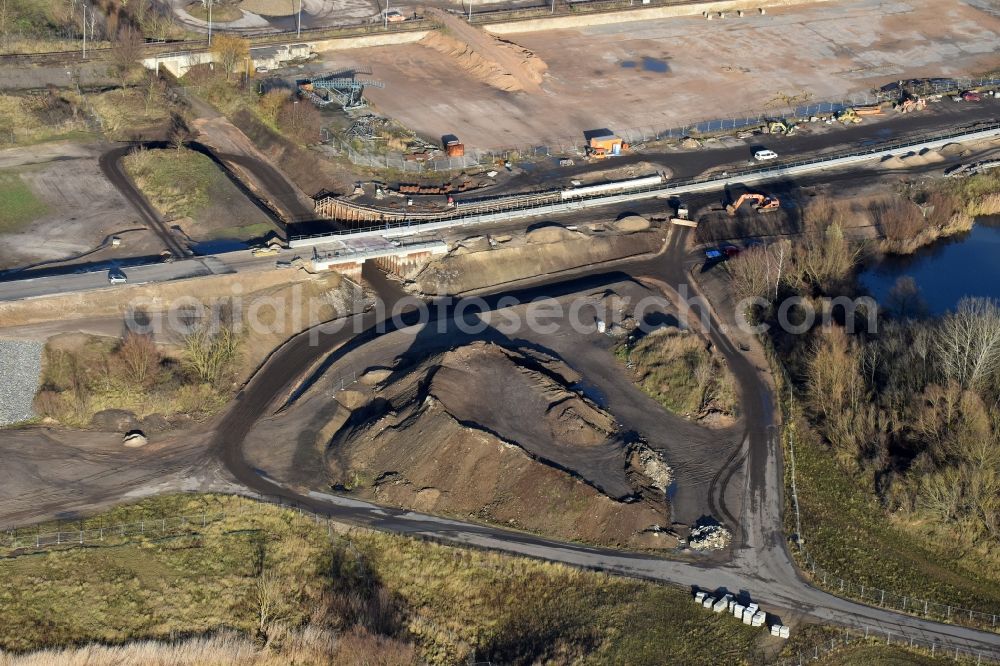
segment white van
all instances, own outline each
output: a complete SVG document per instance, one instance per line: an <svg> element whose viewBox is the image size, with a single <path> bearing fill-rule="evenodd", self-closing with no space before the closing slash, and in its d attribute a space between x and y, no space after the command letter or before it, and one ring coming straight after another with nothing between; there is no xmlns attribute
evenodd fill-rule
<svg viewBox="0 0 1000 666"><path fill-rule="evenodd" d="M759 150L754 153L754 159L758 161L766 161L773 160L778 158L778 154L771 150Z"/></svg>
<svg viewBox="0 0 1000 666"><path fill-rule="evenodd" d="M109 272L108 277L109 283L113 285L118 284L123 284L127 283L127 278L125 274L119 270L113 270Z"/></svg>

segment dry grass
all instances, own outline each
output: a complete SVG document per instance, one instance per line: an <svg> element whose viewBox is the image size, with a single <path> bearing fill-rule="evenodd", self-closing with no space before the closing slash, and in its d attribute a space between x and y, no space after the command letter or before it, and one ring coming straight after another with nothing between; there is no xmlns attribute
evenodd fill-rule
<svg viewBox="0 0 1000 666"><path fill-rule="evenodd" d="M183 370L178 355L157 359L148 376L139 382L134 381L132 372L121 352L121 342L116 339L89 337L82 344L69 347L47 344L44 354L42 385L35 402L37 413L70 427L89 427L96 413L109 409L128 410L140 418L156 413L165 416L182 414L200 418L214 413L227 403L229 392L219 386L201 382Z"/></svg>
<svg viewBox="0 0 1000 666"><path fill-rule="evenodd" d="M123 159L126 170L154 206L167 218L192 217L210 204L209 190L220 184L225 177L215 164L203 154L187 149L165 149L161 150L136 150Z"/></svg>
<svg viewBox="0 0 1000 666"><path fill-rule="evenodd" d="M145 81L140 85L126 90L123 97L122 91L116 90L87 96L94 110L101 120L104 131L110 138L129 139L130 132L152 125L163 123L168 119L170 108L166 101L163 87L153 82Z"/></svg>
<svg viewBox="0 0 1000 666"><path fill-rule="evenodd" d="M672 329L661 329L640 338L635 344L623 343L615 353L632 367L636 381L645 392L671 411L693 418L700 418L714 412L729 416L736 412L736 395L732 378L724 364L710 353L703 342L693 334Z"/></svg>
<svg viewBox="0 0 1000 666"><path fill-rule="evenodd" d="M88 131L86 119L78 96L74 93L63 91L50 93L21 95L0 95L0 146L11 143L26 144L58 139Z"/></svg>
<svg viewBox="0 0 1000 666"><path fill-rule="evenodd" d="M91 525L167 515L227 512L228 517L209 523L201 535L101 548L75 549L0 560L0 647L20 651L90 642L121 643L121 647L91 647L43 652L21 658L0 653L0 664L229 664L457 664L469 659L499 663L604 663L661 664L666 653L675 663L702 664L746 661L756 654L762 632L692 604L686 591L592 573L527 559L461 549L357 529L330 538L324 525L288 510L229 497L167 496L120 508L87 522ZM262 571L275 578L276 605L262 633L258 633L260 614L255 594ZM172 632L205 636L176 643L129 642L168 638Z"/></svg>

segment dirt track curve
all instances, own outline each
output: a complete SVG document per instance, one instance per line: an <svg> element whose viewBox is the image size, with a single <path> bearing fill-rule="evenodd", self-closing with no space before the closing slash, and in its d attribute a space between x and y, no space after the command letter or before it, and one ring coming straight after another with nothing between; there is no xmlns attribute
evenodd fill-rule
<svg viewBox="0 0 1000 666"><path fill-rule="evenodd" d="M765 603L805 614L823 622L858 627L981 652L984 657L1000 659L1000 635L920 619L841 599L811 587L801 578L787 550L782 524L782 474L780 446L775 434L773 397L768 381L737 348L711 316L710 339L729 362L742 395L746 427L744 445L713 485L712 496L722 515L732 520L723 502L727 483L744 460L747 470L743 501L746 510L737 528L735 553L729 563L714 566L666 560L642 554L576 545L505 530L384 507L323 493L294 491L262 476L244 460L242 446L247 434L261 417L278 409L296 383L324 358L345 356L377 336L375 311L370 311L335 333L320 333L313 345L308 334L298 336L279 349L240 393L215 430L214 449L220 461L240 483L261 494L275 496L336 519L385 531L437 539L456 544L486 548L676 584L746 592ZM621 268L637 278L652 277L676 288L690 281L683 262L688 230L675 230L666 253L653 260L638 261ZM366 277L386 302L388 312L402 295L395 285L366 265ZM542 279L524 296L572 292L574 282L585 276L578 275L569 280ZM588 276L596 280L603 269ZM693 315L703 316L695 305ZM485 300L494 302L499 294Z"/></svg>

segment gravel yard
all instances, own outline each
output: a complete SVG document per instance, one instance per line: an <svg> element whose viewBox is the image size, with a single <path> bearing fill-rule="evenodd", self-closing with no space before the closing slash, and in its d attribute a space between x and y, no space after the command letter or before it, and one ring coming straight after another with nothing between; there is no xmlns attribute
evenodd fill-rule
<svg viewBox="0 0 1000 666"><path fill-rule="evenodd" d="M26 420L33 416L33 401L41 377L43 344L37 341L0 339L0 415L0 427Z"/></svg>

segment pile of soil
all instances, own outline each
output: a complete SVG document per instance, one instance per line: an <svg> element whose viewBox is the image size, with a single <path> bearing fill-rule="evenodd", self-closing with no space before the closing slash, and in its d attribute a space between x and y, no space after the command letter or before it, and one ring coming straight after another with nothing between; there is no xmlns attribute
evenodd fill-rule
<svg viewBox="0 0 1000 666"><path fill-rule="evenodd" d="M940 152L933 150L925 150L919 153L911 152L903 156L891 156L886 158L881 162L881 166L890 169L900 169L918 166L924 166L942 162L946 159Z"/></svg>
<svg viewBox="0 0 1000 666"><path fill-rule="evenodd" d="M548 66L532 52L520 46L484 32L456 17L436 9L428 9L430 13L446 27L446 31L435 31L422 38L419 43L447 56L472 77L500 90L511 92L538 92Z"/></svg>
<svg viewBox="0 0 1000 666"><path fill-rule="evenodd" d="M610 545L671 548L677 541L659 528L669 522L665 492L673 473L657 453L620 429L611 415L573 388L581 378L561 360L539 352L511 349L478 341L392 370L388 375L383 367L366 372L348 400L339 401L351 412L336 419L336 432L324 427L320 432L326 441L325 461L331 484L336 490L391 505L504 524L561 537Z"/></svg>
<svg viewBox="0 0 1000 666"><path fill-rule="evenodd" d="M527 230L525 238L527 243L534 243L538 244L555 243L570 240L578 240L584 238L584 234L556 224L544 224L531 227Z"/></svg>

